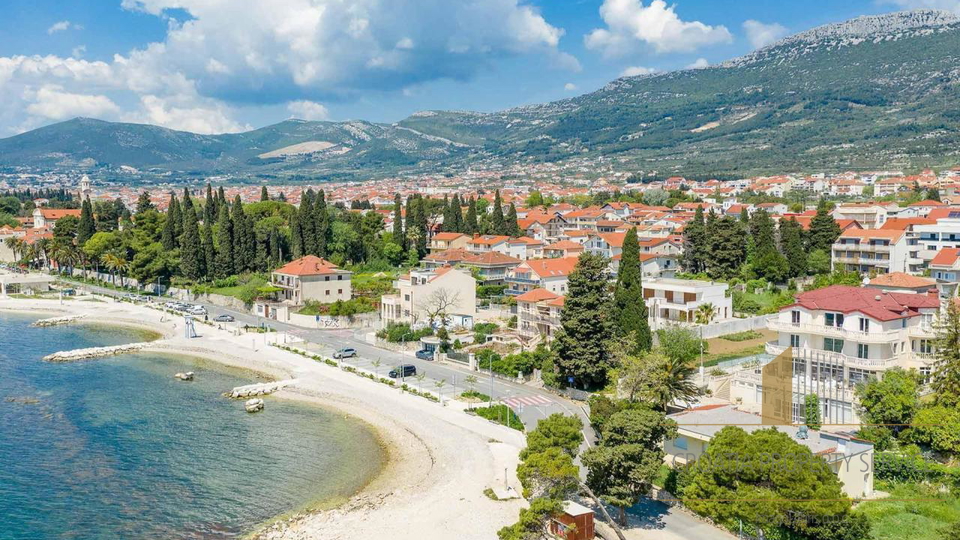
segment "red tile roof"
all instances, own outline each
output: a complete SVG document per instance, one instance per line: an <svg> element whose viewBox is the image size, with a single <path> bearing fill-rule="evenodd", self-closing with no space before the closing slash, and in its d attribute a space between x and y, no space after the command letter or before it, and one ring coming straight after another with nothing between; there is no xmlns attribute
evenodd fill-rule
<svg viewBox="0 0 960 540"><path fill-rule="evenodd" d="M309 255L293 261L274 271L277 273L288 275L306 276L315 275L332 274L336 273L339 269L336 265L324 259L311 255Z"/></svg>
<svg viewBox="0 0 960 540"><path fill-rule="evenodd" d="M467 235L455 232L441 232L433 235L432 239L440 241L451 241Z"/></svg>
<svg viewBox="0 0 960 540"><path fill-rule="evenodd" d="M825 288L798 294L794 305L785 307L782 311L798 306L811 310L833 311L843 313L860 312L880 321L886 321L916 316L919 308L939 308L939 299L935 295L904 293L883 293L874 289L840 285L834 285Z"/></svg>
<svg viewBox="0 0 960 540"><path fill-rule="evenodd" d="M494 251L490 251L480 254L470 255L462 260L463 263L481 265L519 265L522 261L519 259Z"/></svg>
<svg viewBox="0 0 960 540"><path fill-rule="evenodd" d="M530 270L541 278L566 276L573 272L578 260L578 257L567 257L565 258L543 259L537 259L529 260L524 263Z"/></svg>
<svg viewBox="0 0 960 540"><path fill-rule="evenodd" d="M941 248L930 262L929 265L946 266L953 266L960 255L960 248Z"/></svg>
<svg viewBox="0 0 960 540"><path fill-rule="evenodd" d="M543 288L537 288L515 297L517 302L537 302L556 299L559 296Z"/></svg>
<svg viewBox="0 0 960 540"><path fill-rule="evenodd" d="M870 285L905 288L919 288L926 287L930 288L935 287L936 281L932 279L915 276L901 272L890 273L879 275L870 280Z"/></svg>
<svg viewBox="0 0 960 540"><path fill-rule="evenodd" d="M81 215L81 209L62 209L44 208L40 208L40 212L44 219L51 220L57 220L67 216L74 216L79 218Z"/></svg>
<svg viewBox="0 0 960 540"><path fill-rule="evenodd" d="M916 217L914 218L889 218L879 229L892 230L905 230L915 225L936 225L936 219Z"/></svg>

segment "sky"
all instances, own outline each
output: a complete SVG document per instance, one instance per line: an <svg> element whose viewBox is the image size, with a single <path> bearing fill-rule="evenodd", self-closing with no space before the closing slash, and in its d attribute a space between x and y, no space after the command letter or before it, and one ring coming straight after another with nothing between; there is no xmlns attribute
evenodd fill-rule
<svg viewBox="0 0 960 540"><path fill-rule="evenodd" d="M787 35L852 17L916 8L946 9L960 14L960 0L681 0L673 4L661 0L70 0L5 0L0 18L0 138L79 116L156 125L199 133L242 132L288 119L398 121L417 111L435 109L490 111L566 98L596 90L615 78L711 65L770 44Z"/></svg>

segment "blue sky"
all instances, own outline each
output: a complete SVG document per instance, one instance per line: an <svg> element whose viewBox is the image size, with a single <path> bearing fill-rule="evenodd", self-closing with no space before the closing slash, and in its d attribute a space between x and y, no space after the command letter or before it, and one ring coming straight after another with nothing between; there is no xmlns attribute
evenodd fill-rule
<svg viewBox="0 0 960 540"><path fill-rule="evenodd" d="M685 0L673 4L655 0L74 0L6 0L0 24L0 137L78 116L154 124L203 133L246 130L294 117L309 119L395 121L423 109L462 109L488 111L564 98L595 90L620 75L659 72L719 62L748 52L787 34L861 15L924 7L960 10L960 0L809 0L797 3L780 0Z"/></svg>

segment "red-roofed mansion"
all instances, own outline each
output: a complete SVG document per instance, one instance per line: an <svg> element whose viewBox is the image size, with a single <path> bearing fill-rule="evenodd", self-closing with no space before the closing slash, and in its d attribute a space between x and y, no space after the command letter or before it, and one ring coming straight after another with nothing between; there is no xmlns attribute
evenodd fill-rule
<svg viewBox="0 0 960 540"><path fill-rule="evenodd" d="M315 256L309 255L291 262L276 270L272 274L271 284L284 289L280 294L281 300L297 305L301 305L308 301L315 301L327 304L341 300L346 301L351 299L352 292L351 285L351 272L340 268L327 260Z"/></svg>

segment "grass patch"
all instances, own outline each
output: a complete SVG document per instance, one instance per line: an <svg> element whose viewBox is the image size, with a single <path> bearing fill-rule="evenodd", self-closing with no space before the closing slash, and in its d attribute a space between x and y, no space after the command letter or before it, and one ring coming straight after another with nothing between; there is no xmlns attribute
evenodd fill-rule
<svg viewBox="0 0 960 540"><path fill-rule="evenodd" d="M653 485L661 489L665 486L671 471L671 468L665 464L661 464L656 477L653 481Z"/></svg>
<svg viewBox="0 0 960 540"><path fill-rule="evenodd" d="M960 498L955 494L942 493L934 486L927 486L919 484L894 484L883 482L877 482L877 489L890 492L890 499L864 502L858 505L855 511L866 514L872 523L872 540L939 540L943 538L941 530L950 525L960 521ZM911 501L906 499L928 499L919 501Z"/></svg>
<svg viewBox="0 0 960 540"><path fill-rule="evenodd" d="M762 338L763 334L755 330L749 330L747 331L720 336L720 339L733 342L739 342Z"/></svg>

